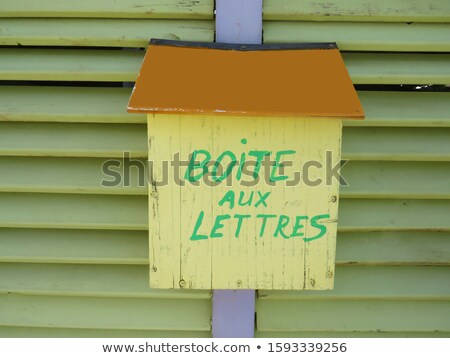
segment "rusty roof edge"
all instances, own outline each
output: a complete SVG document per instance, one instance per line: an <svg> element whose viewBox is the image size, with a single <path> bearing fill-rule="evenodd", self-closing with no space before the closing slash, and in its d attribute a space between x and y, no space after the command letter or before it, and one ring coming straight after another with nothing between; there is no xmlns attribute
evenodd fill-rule
<svg viewBox="0 0 450 358"><path fill-rule="evenodd" d="M255 111L248 111L244 110L240 111L231 110L209 109L166 108L152 107L144 107L127 105L127 113L144 113L153 114L186 115L220 116L237 117L251 117L255 118L260 117L299 118L297 119L308 118L332 118L346 120L363 120L365 117L365 113L357 111L350 113L346 112L328 113L319 114L307 113L300 114L292 112L287 112L283 113L279 112L270 112L262 113Z"/></svg>
<svg viewBox="0 0 450 358"><path fill-rule="evenodd" d="M241 44L219 43L207 42L185 41L174 40L156 39L151 38L149 45L154 45L178 47L203 48L226 50L249 51L287 50L298 50L321 49L325 50L332 49L338 49L336 42L312 43L299 43L255 44Z"/></svg>

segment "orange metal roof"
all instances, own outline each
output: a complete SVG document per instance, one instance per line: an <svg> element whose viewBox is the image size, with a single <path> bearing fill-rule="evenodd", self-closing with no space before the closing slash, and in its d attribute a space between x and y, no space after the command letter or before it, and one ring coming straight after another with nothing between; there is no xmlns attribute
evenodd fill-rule
<svg viewBox="0 0 450 358"><path fill-rule="evenodd" d="M364 112L338 49L334 43L316 44L265 45L236 45L201 43L160 40L152 40L148 48L128 106L128 112L163 113L215 114L264 116L302 116L313 117L364 118Z"/></svg>

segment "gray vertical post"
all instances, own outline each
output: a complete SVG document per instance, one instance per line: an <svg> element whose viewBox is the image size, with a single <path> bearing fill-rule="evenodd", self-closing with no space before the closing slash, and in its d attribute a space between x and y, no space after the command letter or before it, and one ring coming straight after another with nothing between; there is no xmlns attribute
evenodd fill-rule
<svg viewBox="0 0 450 358"><path fill-rule="evenodd" d="M254 336L255 290L213 290L212 332L214 338L249 338ZM260 44L262 40L262 0L216 0L216 42L231 43Z"/></svg>
<svg viewBox="0 0 450 358"><path fill-rule="evenodd" d="M216 0L216 42L231 43L260 44L262 41L262 0Z"/></svg>

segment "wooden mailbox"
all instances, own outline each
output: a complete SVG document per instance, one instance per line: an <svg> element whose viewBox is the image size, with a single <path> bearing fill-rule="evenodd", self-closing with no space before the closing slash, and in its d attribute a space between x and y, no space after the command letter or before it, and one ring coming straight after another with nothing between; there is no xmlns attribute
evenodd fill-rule
<svg viewBox="0 0 450 358"><path fill-rule="evenodd" d="M128 107L129 112L148 112L150 283L151 288L237 289L329 289L333 287L338 206L339 181L331 176L340 160L342 119L363 119L363 111L336 44L234 45L151 40Z"/></svg>

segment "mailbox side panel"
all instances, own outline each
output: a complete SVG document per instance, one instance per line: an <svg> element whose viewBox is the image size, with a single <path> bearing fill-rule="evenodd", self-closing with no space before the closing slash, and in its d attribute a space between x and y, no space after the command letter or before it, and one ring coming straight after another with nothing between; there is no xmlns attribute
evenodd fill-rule
<svg viewBox="0 0 450 358"><path fill-rule="evenodd" d="M180 148L180 123L177 117L162 120L155 115L149 113L147 117L148 123L148 146L149 150L148 161L149 181L148 186L149 202L149 254L150 288L172 288L179 287L180 279L180 249L179 240L180 216L180 190L171 183L174 176L174 170L170 163L170 153L179 152Z"/></svg>
<svg viewBox="0 0 450 358"><path fill-rule="evenodd" d="M197 216L201 211L209 212L211 205L211 187L202 182L190 184L184 177L190 153L200 148L211 149L212 137L212 127L205 117L195 116L155 114L148 114L149 164L149 247L150 269L150 288L172 288L211 289L211 244L209 240L190 240L197 223ZM209 214L202 221L202 226L211 227Z"/></svg>

